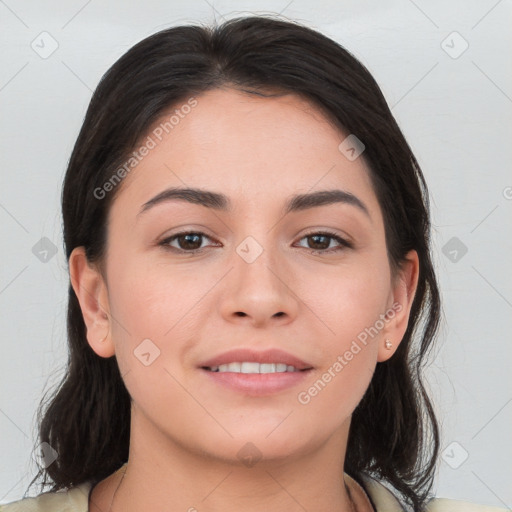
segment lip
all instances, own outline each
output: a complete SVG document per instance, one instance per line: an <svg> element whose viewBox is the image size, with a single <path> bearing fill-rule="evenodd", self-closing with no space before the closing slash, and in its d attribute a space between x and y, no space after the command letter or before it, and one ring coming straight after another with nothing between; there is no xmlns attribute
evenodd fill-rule
<svg viewBox="0 0 512 512"><path fill-rule="evenodd" d="M215 384L231 390L248 396L257 397L272 395L277 393L299 385L310 373L313 369L306 369L302 371L261 374L248 374L229 372L214 372L204 369L199 369L203 374Z"/></svg>
<svg viewBox="0 0 512 512"><path fill-rule="evenodd" d="M262 351L256 351L252 349L239 348L228 351L218 355L199 364L199 368L218 366L235 362L247 362L268 363L279 363L293 366L298 370L304 370L312 368L312 365L289 353L280 349L273 348Z"/></svg>
<svg viewBox="0 0 512 512"><path fill-rule="evenodd" d="M268 396L295 386L303 381L313 368L310 364L295 356L279 349L269 349L262 351L240 348L223 353L205 361L199 365L199 369L216 384L237 392L250 396ZM288 372L281 372L262 374L247 374L232 372L213 372L205 368L232 362L280 363L293 366L300 371Z"/></svg>

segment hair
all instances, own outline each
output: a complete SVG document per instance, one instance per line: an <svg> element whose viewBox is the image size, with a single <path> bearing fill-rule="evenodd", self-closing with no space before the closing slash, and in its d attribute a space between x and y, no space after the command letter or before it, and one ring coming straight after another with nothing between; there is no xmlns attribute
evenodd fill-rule
<svg viewBox="0 0 512 512"><path fill-rule="evenodd" d="M378 363L368 389L353 413L343 470L361 483L365 475L377 478L395 488L404 504L416 511L423 510L433 484L439 450L439 428L432 405L422 381L422 372L440 323L440 297L430 252L430 220L428 191L422 171L393 116L376 81L363 64L337 42L297 22L269 16L254 16L232 19L220 25L208 26L200 24L171 27L145 38L126 52L103 76L92 97L70 159L63 184L62 207L65 252L68 260L73 249L83 245L89 261L101 265L105 256L108 211L120 187L99 198L94 192L112 177L152 126L175 106L206 91L223 87L263 96L296 94L324 113L344 134L355 134L365 147L363 155L384 219L388 258L393 272L400 268L409 250L416 250L419 256L419 279L406 332L396 352L387 362ZM95 483L107 477L128 460L130 431L131 399L124 385L115 357L101 358L90 348L79 303L70 283L68 300L67 331L69 350L66 373L49 400L42 399L37 416L40 443L47 443L59 453L55 462L40 470L30 485L42 475L42 487L53 481L52 492L88 481Z"/></svg>

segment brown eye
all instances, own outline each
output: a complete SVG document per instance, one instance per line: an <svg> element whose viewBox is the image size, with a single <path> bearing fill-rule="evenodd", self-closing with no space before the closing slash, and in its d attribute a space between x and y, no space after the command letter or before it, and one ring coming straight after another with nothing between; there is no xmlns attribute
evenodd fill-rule
<svg viewBox="0 0 512 512"><path fill-rule="evenodd" d="M187 252L191 253L200 251L203 249L202 244L204 238L211 240L206 234L199 232L182 232L167 238L158 244L164 247L181 252ZM171 244L175 241L175 245Z"/></svg>
<svg viewBox="0 0 512 512"><path fill-rule="evenodd" d="M200 248L202 244L202 235L196 234L184 234L186 235L181 235L176 238L181 249L190 250L195 250Z"/></svg>
<svg viewBox="0 0 512 512"><path fill-rule="evenodd" d="M318 250L324 250L329 248L332 237L325 235L311 235L307 237L309 240L309 244L310 248Z"/></svg>
<svg viewBox="0 0 512 512"><path fill-rule="evenodd" d="M308 240L306 248L311 250L313 252L321 252L328 253L338 251L347 248L352 248L353 246L351 243L334 233L324 232L313 233L309 233L300 240ZM334 246L330 245L333 241L335 242Z"/></svg>

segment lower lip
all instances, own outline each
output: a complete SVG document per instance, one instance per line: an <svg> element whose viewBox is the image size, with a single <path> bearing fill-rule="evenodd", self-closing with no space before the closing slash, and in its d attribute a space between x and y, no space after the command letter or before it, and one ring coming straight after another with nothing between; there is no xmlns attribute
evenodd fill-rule
<svg viewBox="0 0 512 512"><path fill-rule="evenodd" d="M236 391L244 393L251 396L264 396L273 394L290 388L296 386L304 380L311 371L311 369L302 371L288 372L281 372L262 374L248 374L232 372L213 372L202 368L201 371L207 374L214 382Z"/></svg>

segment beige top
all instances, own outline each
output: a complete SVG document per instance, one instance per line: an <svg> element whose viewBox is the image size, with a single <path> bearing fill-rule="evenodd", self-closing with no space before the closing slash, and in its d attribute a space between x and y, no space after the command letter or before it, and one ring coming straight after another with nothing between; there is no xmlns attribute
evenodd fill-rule
<svg viewBox="0 0 512 512"><path fill-rule="evenodd" d="M90 482L86 482L66 490L42 493L38 497L22 499L8 504L0 505L0 512L88 512L88 497L92 486ZM351 488L355 487L362 491L357 499L365 501L369 497L374 507L376 512L403 512L403 508L393 493L375 479L368 477L363 477L364 490L349 476L345 474L345 479ZM475 504L463 501L440 498L434 498L427 505L426 512L504 512L511 509Z"/></svg>

